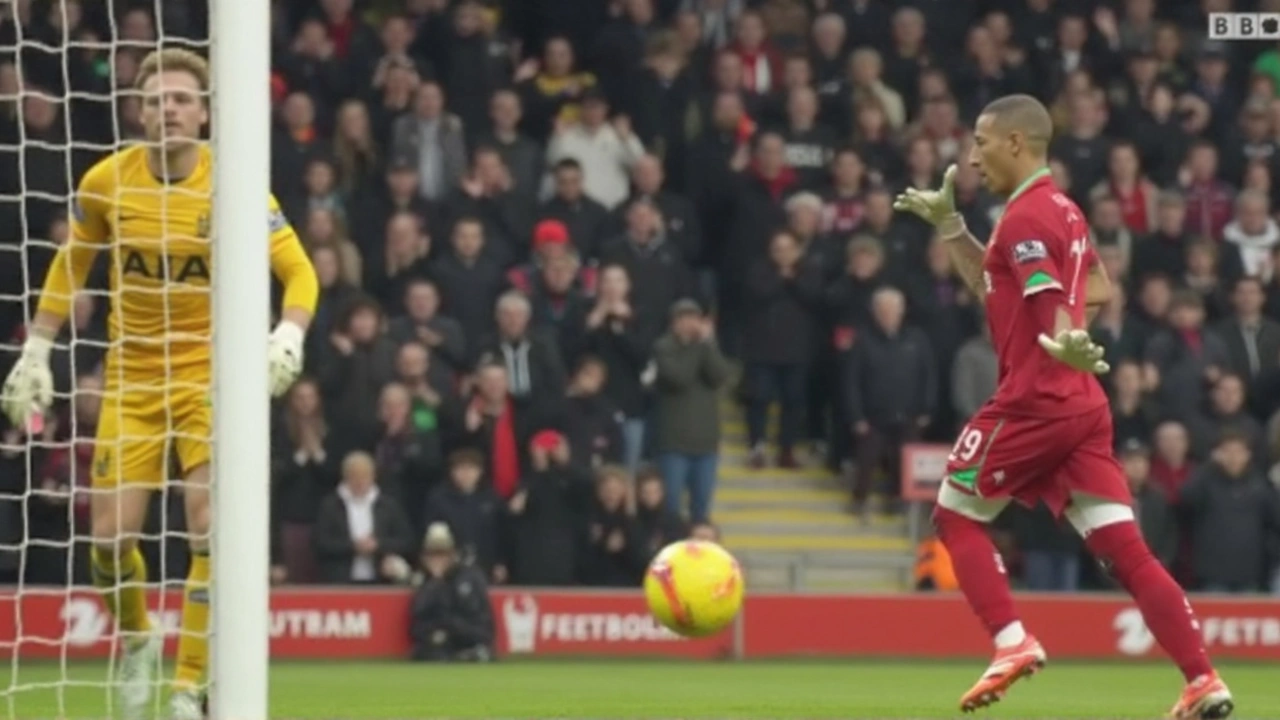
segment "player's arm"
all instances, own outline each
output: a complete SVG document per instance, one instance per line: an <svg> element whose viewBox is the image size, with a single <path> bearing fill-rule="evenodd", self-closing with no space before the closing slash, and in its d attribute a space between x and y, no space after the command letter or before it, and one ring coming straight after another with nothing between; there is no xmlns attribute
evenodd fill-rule
<svg viewBox="0 0 1280 720"><path fill-rule="evenodd" d="M1040 227L1031 219L1022 217L1006 219L1001 233L1011 239L1003 242L993 250L1002 255L1015 276L1040 330L1039 343L1044 350L1057 360L1078 370L1102 374L1110 369L1102 359L1103 349L1095 344L1072 311L1083 299L1087 306L1087 287L1084 299L1077 296L1075 286L1067 290L1062 281L1062 277L1078 278L1083 274L1080 265L1089 262L1088 247L1074 246L1077 241L1053 242L1053 229Z"/></svg>
<svg viewBox="0 0 1280 720"><path fill-rule="evenodd" d="M270 262L273 274L280 282L284 290L279 322L271 335L269 346L269 369L272 396L280 396L287 391L302 369L303 344L306 332L313 318L319 294L319 284L314 268L298 236L283 214L275 198L269 198Z"/></svg>
<svg viewBox="0 0 1280 720"><path fill-rule="evenodd" d="M46 274L35 314L28 326L21 354L6 380L1 395L3 411L16 426L26 426L32 415L39 415L52 403L53 380L48 361L55 340L71 311L75 293L83 287L99 252L110 240L111 179L97 166L83 177L74 197L70 238L56 253Z"/></svg>
<svg viewBox="0 0 1280 720"><path fill-rule="evenodd" d="M969 290L980 302L985 299L986 289L983 267L986 248L961 224L959 233L949 236L943 234L944 227L938 227L939 236L948 251L955 274L961 279Z"/></svg>
<svg viewBox="0 0 1280 720"><path fill-rule="evenodd" d="M913 213L933 225L949 252L955 271L978 300L985 299L986 289L983 272L985 249L967 229L961 215L956 211L954 199L954 182L957 166L953 164L946 169L940 189L923 191L910 187L896 198L894 205L895 209Z"/></svg>
<svg viewBox="0 0 1280 720"><path fill-rule="evenodd" d="M27 334L52 340L60 331L71 311L75 293L83 287L99 253L110 241L110 223L112 189L103 174L95 166L82 180L73 202L69 239L55 254L43 283L36 311Z"/></svg>

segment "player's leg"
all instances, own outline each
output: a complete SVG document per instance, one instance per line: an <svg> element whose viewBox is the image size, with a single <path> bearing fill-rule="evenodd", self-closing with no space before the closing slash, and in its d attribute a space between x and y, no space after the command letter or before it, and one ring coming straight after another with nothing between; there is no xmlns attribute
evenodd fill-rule
<svg viewBox="0 0 1280 720"><path fill-rule="evenodd" d="M91 523L92 546L91 553L92 580L101 592L106 606L116 619L123 638L121 645L122 658L118 670L123 715L128 720L140 717L146 712L152 692L152 679L158 666L162 639L152 632L146 601L147 568L137 542L146 519L150 497L162 479L164 431L149 422L153 408L136 398L122 405L119 395L109 390L102 403L92 468Z"/></svg>
<svg viewBox="0 0 1280 720"><path fill-rule="evenodd" d="M211 478L209 437L211 433L211 421L206 390L192 389L175 399L175 428L177 457L183 473L183 496L190 552L190 564L184 589L181 620L172 697L169 706L170 720L196 720L202 717L200 696L208 661L211 500L209 491Z"/></svg>
<svg viewBox="0 0 1280 720"><path fill-rule="evenodd" d="M1155 557L1142 537L1131 506L1123 471L1109 450L1110 431L1106 435L1075 452L1064 467L1068 484L1074 489L1065 516L1084 540L1090 552L1133 598L1153 636L1182 672L1188 684L1173 712L1179 718L1225 718L1234 710L1230 692L1214 671L1207 654L1198 621L1183 590Z"/></svg>
<svg viewBox="0 0 1280 720"><path fill-rule="evenodd" d="M967 712L998 702L1015 682L1040 670L1047 657L1036 639L1027 633L1018 617L1004 564L987 530L991 522L1004 510L1021 481L1035 482L1035 438L988 414L981 413L964 428L948 460L947 475L941 487L933 517L938 536L950 554L956 579L971 608L994 640L996 656L979 680L961 699L961 709Z"/></svg>

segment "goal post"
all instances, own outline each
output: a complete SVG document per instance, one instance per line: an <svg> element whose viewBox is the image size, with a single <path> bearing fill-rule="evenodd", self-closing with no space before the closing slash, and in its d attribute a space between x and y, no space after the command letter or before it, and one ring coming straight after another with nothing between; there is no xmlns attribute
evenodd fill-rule
<svg viewBox="0 0 1280 720"><path fill-rule="evenodd" d="M270 182L270 4L261 0L212 0L210 30L214 164L213 231L213 400L214 422L210 675L210 711L212 720L263 720L267 718L269 615L269 404L267 365L270 293L267 195Z"/></svg>
<svg viewBox="0 0 1280 720"><path fill-rule="evenodd" d="M211 717L220 720L266 720L268 714L270 431L267 348L271 314L270 253L270 3L265 0L209 0L209 42L164 32L166 13L182 3L69 2L33 3L23 0L0 0L0 18L17 16L15 45L0 48L0 105L15 128L0 138L0 320L32 318L47 259L68 239L67 215L80 207L70 199L86 168L82 160L100 157L139 137L139 94L132 89L138 61L147 51L171 45L209 51L211 142L214 158L209 230L212 259L212 514L208 685ZM0 720L48 717L117 718L117 677L111 676L122 636L88 579L88 462L76 454L93 441L94 428L77 426L78 410L68 409L59 436L0 427L0 586ZM154 706L160 713L172 679L172 650L177 641L183 572L167 563L165 548L188 539L163 504L158 522L138 537L159 552L159 574L151 574L145 587L155 629L165 635L169 662L155 675ZM77 348L108 348L102 337L81 334L78 304L51 364L69 368L73 397L59 396L60 404L75 405L77 377L93 375L90 367L78 366ZM108 302L100 277L76 299ZM139 12L155 19L154 38L136 20ZM0 350L13 356L19 349L0 336ZM66 462L47 473L54 452ZM100 385L84 395L104 395Z"/></svg>

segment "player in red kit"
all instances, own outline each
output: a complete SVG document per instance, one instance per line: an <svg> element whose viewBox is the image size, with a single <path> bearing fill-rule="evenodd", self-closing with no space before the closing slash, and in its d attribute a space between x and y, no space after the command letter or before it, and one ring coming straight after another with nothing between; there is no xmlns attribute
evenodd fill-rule
<svg viewBox="0 0 1280 720"><path fill-rule="evenodd" d="M1149 551L1136 524L1125 476L1113 454L1113 431L1107 398L1095 375L1109 370L1085 329L1093 309L1107 301L1111 287L1091 245L1084 213L1053 184L1046 164L1053 123L1043 104L1028 95L1012 95L990 103L977 119L969 161L979 169L988 190L1008 198L1004 213L985 248L967 231L953 200L954 165L948 169L939 191L907 190L894 205L932 223L948 248L959 275L984 304L999 363L997 394L965 425L948 459L947 476L939 492L934 522L967 601L993 637L996 657L976 684L960 700L966 713L999 701L1015 682L1038 671L1045 663L1046 651L1019 621L1004 568L985 527L1012 501L1033 507L1039 501L1072 524L1091 552L1133 597L1154 637L1183 672L1187 685L1170 715L1174 718L1226 719L1234 709L1231 693L1209 663L1198 623L1182 590Z"/></svg>

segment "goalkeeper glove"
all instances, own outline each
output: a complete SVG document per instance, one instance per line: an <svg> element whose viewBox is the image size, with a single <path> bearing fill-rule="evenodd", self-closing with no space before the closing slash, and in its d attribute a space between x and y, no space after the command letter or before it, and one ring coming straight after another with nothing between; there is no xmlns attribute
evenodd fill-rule
<svg viewBox="0 0 1280 720"><path fill-rule="evenodd" d="M1104 348L1093 342L1087 331L1080 329L1063 330L1052 338L1045 334L1040 334L1038 340L1040 345L1046 352L1057 360L1077 370L1101 375L1110 371L1109 364L1102 359L1105 352Z"/></svg>
<svg viewBox="0 0 1280 720"><path fill-rule="evenodd" d="M4 383L2 397L3 412L16 427L26 428L34 415L40 415L51 405L53 397L53 377L48 363L54 341L32 333L25 342L19 358Z"/></svg>
<svg viewBox="0 0 1280 720"><path fill-rule="evenodd" d="M295 324L286 320L280 322L270 336L268 350L270 393L272 397L280 397L288 391L302 370L303 354L304 330Z"/></svg>
<svg viewBox="0 0 1280 720"><path fill-rule="evenodd" d="M963 218L956 210L954 196L954 182L957 169L956 164L951 164L944 173L942 184L937 190L918 190L910 187L895 199L894 206L895 210L911 212L935 227L941 238L948 239L954 238L964 233L966 229Z"/></svg>

